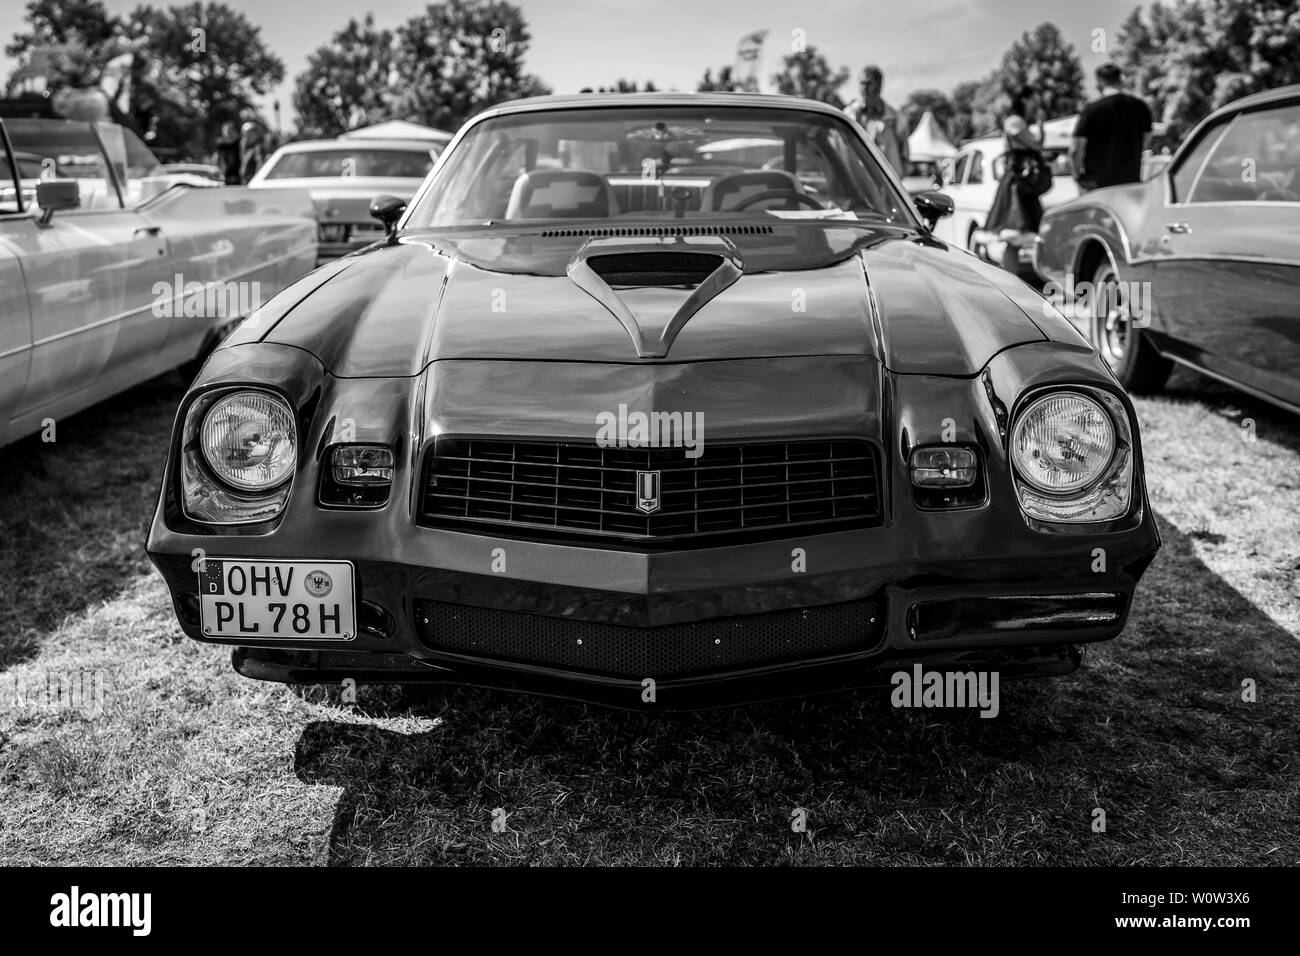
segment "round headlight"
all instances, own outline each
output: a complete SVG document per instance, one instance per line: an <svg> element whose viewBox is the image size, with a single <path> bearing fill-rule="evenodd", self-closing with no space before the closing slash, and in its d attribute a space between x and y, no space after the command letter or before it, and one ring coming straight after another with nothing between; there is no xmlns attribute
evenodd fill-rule
<svg viewBox="0 0 1300 956"><path fill-rule="evenodd" d="M260 391L238 391L221 398L207 413L202 422L199 439L204 459L218 479L235 489L253 492L269 491L285 481L294 472L296 457L296 431L292 412L285 402L271 393Z"/></svg>
<svg viewBox="0 0 1300 956"><path fill-rule="evenodd" d="M1076 392L1057 392L1039 398L1031 403L1019 417L1012 434L1011 453L1014 466L1022 479L1038 490L1051 494L1067 494L1084 488L1100 476L1111 462L1116 446L1114 425L1108 413L1094 400Z"/></svg>

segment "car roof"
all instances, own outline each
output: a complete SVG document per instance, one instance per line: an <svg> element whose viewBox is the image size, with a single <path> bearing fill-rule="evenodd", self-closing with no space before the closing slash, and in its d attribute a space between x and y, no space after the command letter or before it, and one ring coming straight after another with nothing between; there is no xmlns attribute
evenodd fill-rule
<svg viewBox="0 0 1300 956"><path fill-rule="evenodd" d="M789 95L734 92L641 92L637 93L588 93L529 97L494 106L476 115L471 122L487 117L542 110L586 108L602 108L615 106L727 106L801 110L846 117L842 109L823 102Z"/></svg>
<svg viewBox="0 0 1300 956"><path fill-rule="evenodd" d="M309 152L333 150L344 150L357 152L384 149L408 149L412 151L428 151L437 149L441 144L430 140L376 139L329 139L325 140L305 140L282 145L277 151L282 153L297 152Z"/></svg>
<svg viewBox="0 0 1300 956"><path fill-rule="evenodd" d="M1216 110L1206 118L1210 120L1242 110L1294 99L1300 99L1300 83L1270 90L1254 93L1228 103Z"/></svg>

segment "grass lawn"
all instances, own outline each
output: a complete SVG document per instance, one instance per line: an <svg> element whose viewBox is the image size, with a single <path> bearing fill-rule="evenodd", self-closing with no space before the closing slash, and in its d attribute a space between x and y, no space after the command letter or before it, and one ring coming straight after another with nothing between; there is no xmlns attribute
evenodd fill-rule
<svg viewBox="0 0 1300 956"><path fill-rule="evenodd" d="M864 693L682 715L631 714L472 689L359 688L357 706L344 705L330 688L293 689L244 680L230 671L228 651L188 642L175 624L165 589L141 549L181 383L166 376L59 425L56 444L28 440L6 449L0 498L0 864L288 863L747 864L1297 864L1300 849L1300 420L1183 372L1165 397L1139 401L1151 492L1166 544L1142 585L1127 632L1118 640L1090 649L1084 668L1066 679L1005 684L997 720L966 712L893 710L884 694ZM67 707L42 702L52 680L101 691L99 705ZM1257 683L1257 702L1241 700L1245 678ZM1092 832L1094 808L1106 811L1105 833ZM807 831L792 832L795 808L806 812ZM1253 419L1255 442L1242 440L1245 418Z"/></svg>

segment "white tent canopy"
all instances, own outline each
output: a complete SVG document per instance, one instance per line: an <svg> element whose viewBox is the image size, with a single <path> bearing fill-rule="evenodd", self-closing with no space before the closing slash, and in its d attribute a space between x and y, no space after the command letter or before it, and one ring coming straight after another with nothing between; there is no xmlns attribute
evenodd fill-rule
<svg viewBox="0 0 1300 956"><path fill-rule="evenodd" d="M957 149L948 139L937 122L931 111L927 110L920 118L916 127L910 135L908 141L909 157L914 160L935 160L957 154Z"/></svg>
<svg viewBox="0 0 1300 956"><path fill-rule="evenodd" d="M1058 149L1069 148L1078 118L1078 114L1070 114L1066 116L1044 121L1043 128L1044 147L1048 149Z"/></svg>
<svg viewBox="0 0 1300 956"><path fill-rule="evenodd" d="M354 130L341 135L339 139L385 139L426 140L444 145L452 139L453 133L402 120L393 120Z"/></svg>

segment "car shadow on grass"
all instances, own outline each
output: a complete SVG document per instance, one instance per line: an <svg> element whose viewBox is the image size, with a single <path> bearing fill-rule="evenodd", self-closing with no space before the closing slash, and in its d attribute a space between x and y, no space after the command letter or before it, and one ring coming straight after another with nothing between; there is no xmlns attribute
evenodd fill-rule
<svg viewBox="0 0 1300 956"><path fill-rule="evenodd" d="M1143 583L1128 628L1118 640L1091 648L1083 669L1065 678L1003 685L999 717L982 720L975 711L894 710L884 692L862 692L687 714L627 713L468 688L401 691L361 688L361 712L432 718L434 728L409 735L363 723L324 720L307 725L295 746L295 772L306 783L342 787L324 857L330 864L778 864L1048 864L1293 864L1300 860L1300 789L1294 763L1300 740L1300 645L1201 562L1185 535L1162 520L1165 547ZM1254 681L1256 701L1243 700L1243 681Z"/></svg>
<svg viewBox="0 0 1300 956"><path fill-rule="evenodd" d="M1176 367L1170 381L1161 394L1162 398L1182 402L1200 403L1205 406L1208 413L1235 423L1254 440L1272 442L1300 454L1300 416L1187 368Z"/></svg>
<svg viewBox="0 0 1300 956"><path fill-rule="evenodd" d="M0 672L37 654L44 635L69 616L117 595L131 578L149 567L143 544L157 495L173 418L185 389L178 374L169 372L76 415L55 421L52 432L34 434L4 448L5 468L0 471L0 500L7 503L0 516Z"/></svg>

